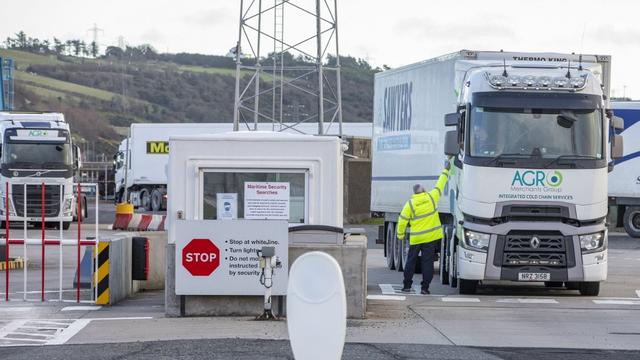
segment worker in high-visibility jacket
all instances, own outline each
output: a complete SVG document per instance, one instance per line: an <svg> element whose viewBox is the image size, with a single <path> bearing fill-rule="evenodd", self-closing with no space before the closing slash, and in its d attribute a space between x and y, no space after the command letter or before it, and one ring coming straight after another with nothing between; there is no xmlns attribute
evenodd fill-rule
<svg viewBox="0 0 640 360"><path fill-rule="evenodd" d="M443 194L448 179L450 163L448 159L445 163L445 168L439 177L435 188L427 193L421 184L416 184L413 188L414 194L401 211L398 222L397 231L397 239L402 240L405 236L407 225L410 226L409 238L410 244L407 260L404 269L403 293L412 291L413 277L418 257L420 253L423 278L421 285L421 295L429 294L429 286L433 276L437 241L443 238L443 232L437 208L439 200Z"/></svg>

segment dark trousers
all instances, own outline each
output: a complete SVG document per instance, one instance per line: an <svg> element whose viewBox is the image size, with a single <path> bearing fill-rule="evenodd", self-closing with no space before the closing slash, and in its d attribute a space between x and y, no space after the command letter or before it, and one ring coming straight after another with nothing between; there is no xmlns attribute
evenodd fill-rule
<svg viewBox="0 0 640 360"><path fill-rule="evenodd" d="M414 245L410 245L407 258L407 262L404 267L404 288L410 288L413 282L412 279L414 274L417 261L419 255L421 252L421 263L423 279L422 284L422 290L428 290L434 273L435 247L438 242L435 241L431 242Z"/></svg>

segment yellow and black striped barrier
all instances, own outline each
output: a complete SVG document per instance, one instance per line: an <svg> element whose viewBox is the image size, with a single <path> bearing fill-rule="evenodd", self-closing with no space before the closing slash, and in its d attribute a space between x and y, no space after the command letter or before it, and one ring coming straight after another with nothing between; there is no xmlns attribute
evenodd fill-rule
<svg viewBox="0 0 640 360"><path fill-rule="evenodd" d="M110 302L109 279L109 242L100 241L98 244L98 263L97 290L97 295L96 304L104 305L108 305Z"/></svg>
<svg viewBox="0 0 640 360"><path fill-rule="evenodd" d="M8 265L9 270L19 269L23 269L25 265L25 263L24 259L20 258L16 258L8 261L8 262L4 261L0 261L0 271L5 271Z"/></svg>

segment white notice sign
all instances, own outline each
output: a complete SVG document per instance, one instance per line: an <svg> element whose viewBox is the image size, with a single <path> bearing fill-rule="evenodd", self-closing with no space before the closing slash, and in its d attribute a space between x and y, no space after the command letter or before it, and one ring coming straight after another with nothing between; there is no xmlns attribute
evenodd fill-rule
<svg viewBox="0 0 640 360"><path fill-rule="evenodd" d="M289 220L290 184L287 182L245 182L244 195L244 219Z"/></svg>
<svg viewBox="0 0 640 360"><path fill-rule="evenodd" d="M274 247L276 255L281 263L281 267L274 269L273 285L272 289L273 295L285 295L287 290L288 276L288 221L235 220L231 221L215 220L181 220L174 222L176 235L175 244L175 290L177 295L264 295L265 288L260 282L261 270L257 253L264 246Z"/></svg>
<svg viewBox="0 0 640 360"><path fill-rule="evenodd" d="M217 205L217 219L222 220L233 220L237 219L237 193L216 193Z"/></svg>

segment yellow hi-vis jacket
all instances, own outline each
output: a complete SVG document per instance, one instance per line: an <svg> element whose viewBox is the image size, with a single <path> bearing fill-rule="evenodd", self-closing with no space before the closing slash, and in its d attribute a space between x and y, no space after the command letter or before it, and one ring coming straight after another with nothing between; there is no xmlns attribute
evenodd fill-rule
<svg viewBox="0 0 640 360"><path fill-rule="evenodd" d="M449 170L445 169L440 176L437 182L436 187L427 193L424 192L412 195L412 197L404 206L399 217L397 229L397 236L399 240L403 239L405 235L407 225L410 224L410 244L413 245L435 241L443 238L443 232L437 209L438 202L444 191L444 187L448 179Z"/></svg>

